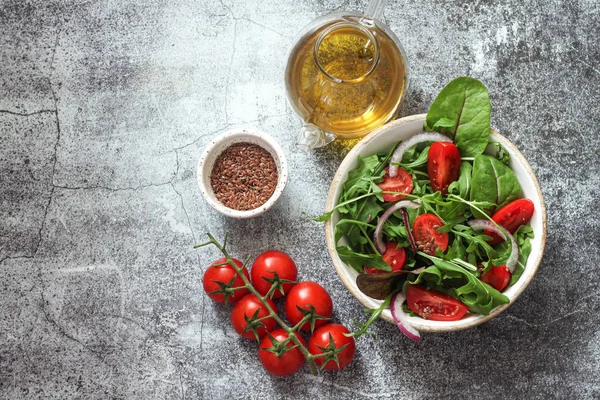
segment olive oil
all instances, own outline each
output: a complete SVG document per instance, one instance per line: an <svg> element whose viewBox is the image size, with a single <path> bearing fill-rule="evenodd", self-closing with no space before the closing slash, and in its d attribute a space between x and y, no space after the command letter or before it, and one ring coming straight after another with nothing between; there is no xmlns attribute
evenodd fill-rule
<svg viewBox="0 0 600 400"><path fill-rule="evenodd" d="M334 133L339 138L348 139L362 136L384 124L394 116L402 100L406 88L407 72L403 54L394 41L380 28L375 25L366 29L357 22L346 24L327 24L305 35L292 50L286 72L286 83L292 105L307 123L313 123L325 131Z"/></svg>

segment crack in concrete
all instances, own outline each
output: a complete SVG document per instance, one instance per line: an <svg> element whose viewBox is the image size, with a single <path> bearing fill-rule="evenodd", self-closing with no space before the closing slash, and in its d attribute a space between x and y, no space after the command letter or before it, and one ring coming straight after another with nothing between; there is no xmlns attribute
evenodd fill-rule
<svg viewBox="0 0 600 400"><path fill-rule="evenodd" d="M68 339L77 343L92 354L101 361L108 366L112 368L112 367L101 354L84 343L75 337L66 332L64 328L57 323L50 315L46 307L47 301L45 295L45 285L42 272L42 268L41 263L38 267L38 277L40 281L40 285L41 289L40 293L41 303L41 310L47 322L56 328L56 329L60 334Z"/></svg>
<svg viewBox="0 0 600 400"><path fill-rule="evenodd" d="M99 185L89 186L73 186L53 185L54 189L55 188L66 190L94 190L98 189L112 191L110 192L130 191L136 191L140 189L151 187L160 187L170 185L173 179L172 177L170 180L165 182L159 183L153 183L140 185L136 186L126 187L112 187Z"/></svg>
<svg viewBox="0 0 600 400"><path fill-rule="evenodd" d="M224 110L225 116L225 120L226 124L229 124L228 108L229 100L229 89L231 77L233 69L233 64L236 51L237 31L237 20L234 20L234 34L232 47L232 51L230 59L229 68L225 88L225 106Z"/></svg>
<svg viewBox="0 0 600 400"><path fill-rule="evenodd" d="M182 195L177 189L172 180L171 184L172 188L179 198L185 216L187 221L188 226L194 242L197 242L195 233L190 220L189 214L185 206L185 203ZM181 398L184 400L185 398L185 391L183 379L183 369L187 361L187 360L180 364L179 374L179 378L181 394ZM202 296L203 305L202 312L200 332L200 349L202 349L203 333L203 323L204 301L204 296ZM177 163L177 168L175 176L177 176L179 172L179 153L175 151ZM197 252L195 253L199 264L201 260Z"/></svg>
<svg viewBox="0 0 600 400"><path fill-rule="evenodd" d="M244 20L251 23L263 28L285 38L292 39L292 36L286 35L258 22L246 17L239 17L235 16L231 7L227 5L221 0L219 0L220 4L226 9L231 16L234 21ZM225 16L228 14L212 14L218 16Z"/></svg>
<svg viewBox="0 0 600 400"><path fill-rule="evenodd" d="M53 109L43 109L38 111L30 112L20 112L9 110L0 110L0 114L6 114L24 117L28 117L47 113L54 113L57 111Z"/></svg>
<svg viewBox="0 0 600 400"><path fill-rule="evenodd" d="M213 135L221 132L231 127L237 126L241 126L254 123L261 123L272 118L277 118L289 116L291 115L287 112L283 114L268 115L263 117L255 119L256 120L242 121L233 123L229 123L215 130L201 135L192 141L188 143L178 147L172 149L160 154L160 155L172 152L176 152L182 150L195 144L205 137Z"/></svg>
<svg viewBox="0 0 600 400"><path fill-rule="evenodd" d="M575 314L585 311L590 311L590 307L585 306L578 309L572 311L548 321L540 323L532 323L526 320L510 314L506 315L505 318L513 320L517 322L520 322L528 326L538 328L543 327L547 325L553 324L569 317ZM594 293L584 297L575 301L579 303L592 297L596 297L600 295L600 293Z"/></svg>

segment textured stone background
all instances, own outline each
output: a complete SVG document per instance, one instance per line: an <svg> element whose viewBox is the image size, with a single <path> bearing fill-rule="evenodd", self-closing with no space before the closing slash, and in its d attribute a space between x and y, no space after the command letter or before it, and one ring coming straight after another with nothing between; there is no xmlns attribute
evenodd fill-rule
<svg viewBox="0 0 600 400"><path fill-rule="evenodd" d="M313 18L334 10L362 10L366 1L318 1L284 0L244 1L142 0L56 1L2 0L0 12L0 398L170 399L179 398L598 398L600 394L600 301L599 296L600 232L598 210L600 126L600 10L596 0L390 1L384 19L403 41L411 66L411 80L404 115L425 112L436 94L452 77L467 74L485 81L492 95L493 126L518 145L538 175L547 202L549 230L545 258L532 284L510 309L491 322L467 331L426 336L419 346L408 341L390 324L381 321L373 329L379 338L360 340L354 363L342 372L311 376L306 368L292 378L273 378L264 373L256 356L256 345L238 338L230 326L228 310L209 301L199 285L204 268L218 255L214 250L193 251L192 245L204 240L207 230L220 237L229 230L233 253L242 257L270 248L284 249L298 262L301 278L319 281L333 294L336 321L349 325L352 317L363 318L362 308L344 288L332 269L324 244L323 226L304 219L300 212L322 213L329 183L346 150L338 142L315 154L300 153L293 145L300 124L286 103L282 78L286 52L297 32ZM226 219L207 207L195 185L197 157L210 138L234 126L256 127L271 133L283 145L291 167L290 182L282 199L271 213L245 222Z"/></svg>

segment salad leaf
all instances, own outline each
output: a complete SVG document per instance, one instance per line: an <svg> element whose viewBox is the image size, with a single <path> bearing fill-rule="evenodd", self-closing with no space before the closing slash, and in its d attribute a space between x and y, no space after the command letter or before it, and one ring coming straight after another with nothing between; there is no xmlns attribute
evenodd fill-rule
<svg viewBox="0 0 600 400"><path fill-rule="evenodd" d="M532 250L531 240L534 236L533 229L528 225L523 225L518 228L513 235L519 247L519 260L515 269L513 272L510 283L511 285L517 282L523 272L529 256Z"/></svg>
<svg viewBox="0 0 600 400"><path fill-rule="evenodd" d="M360 273L363 273L364 266L367 266L379 269L385 271L391 271L391 267L382 259L381 255L355 252L349 246L337 246L336 249L339 256L342 261Z"/></svg>
<svg viewBox="0 0 600 400"><path fill-rule="evenodd" d="M468 306L471 312L487 315L494 308L502 304L508 303L509 299L503 294L477 278L476 276L462 268L450 262L435 257L427 256L434 264L423 271L413 283L427 283L430 287L448 294L458 299ZM452 281L452 286L447 286Z"/></svg>
<svg viewBox="0 0 600 400"><path fill-rule="evenodd" d="M459 77L450 82L438 95L432 104L428 112L424 126L425 131L436 131L446 134L453 139L463 157L473 157L483 153L487 146L490 132L491 105L488 91L484 84L478 80L468 77Z"/></svg>
<svg viewBox="0 0 600 400"><path fill-rule="evenodd" d="M507 166L493 157L486 155L478 155L474 159L470 197L470 201L481 202L489 202L496 205L482 209L486 214L491 215L498 209L514 200L521 198L522 191L520 184L513 171ZM478 210L472 208L472 214L478 218L485 218Z"/></svg>

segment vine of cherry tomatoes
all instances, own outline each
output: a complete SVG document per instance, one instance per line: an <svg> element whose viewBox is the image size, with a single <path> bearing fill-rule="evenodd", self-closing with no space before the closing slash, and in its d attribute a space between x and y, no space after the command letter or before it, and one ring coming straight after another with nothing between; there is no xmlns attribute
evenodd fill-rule
<svg viewBox="0 0 600 400"><path fill-rule="evenodd" d="M315 373L315 366L330 370L342 369L351 362L356 352L355 340L348 329L340 324L330 323L333 307L331 296L320 284L311 281L297 282L298 271L295 262L285 252L270 250L259 255L254 261L250 273L241 261L234 258L220 258L207 268L203 277L203 287L208 296L217 303L234 303L231 315L232 324L236 332L242 337L259 341L258 357L265 370L274 375L283 376L294 374L308 361L311 372ZM277 312L277 308L272 299L283 298L286 317L290 325L288 326ZM299 332L309 332L308 346ZM224 248L214 241L217 246L227 255Z"/></svg>

